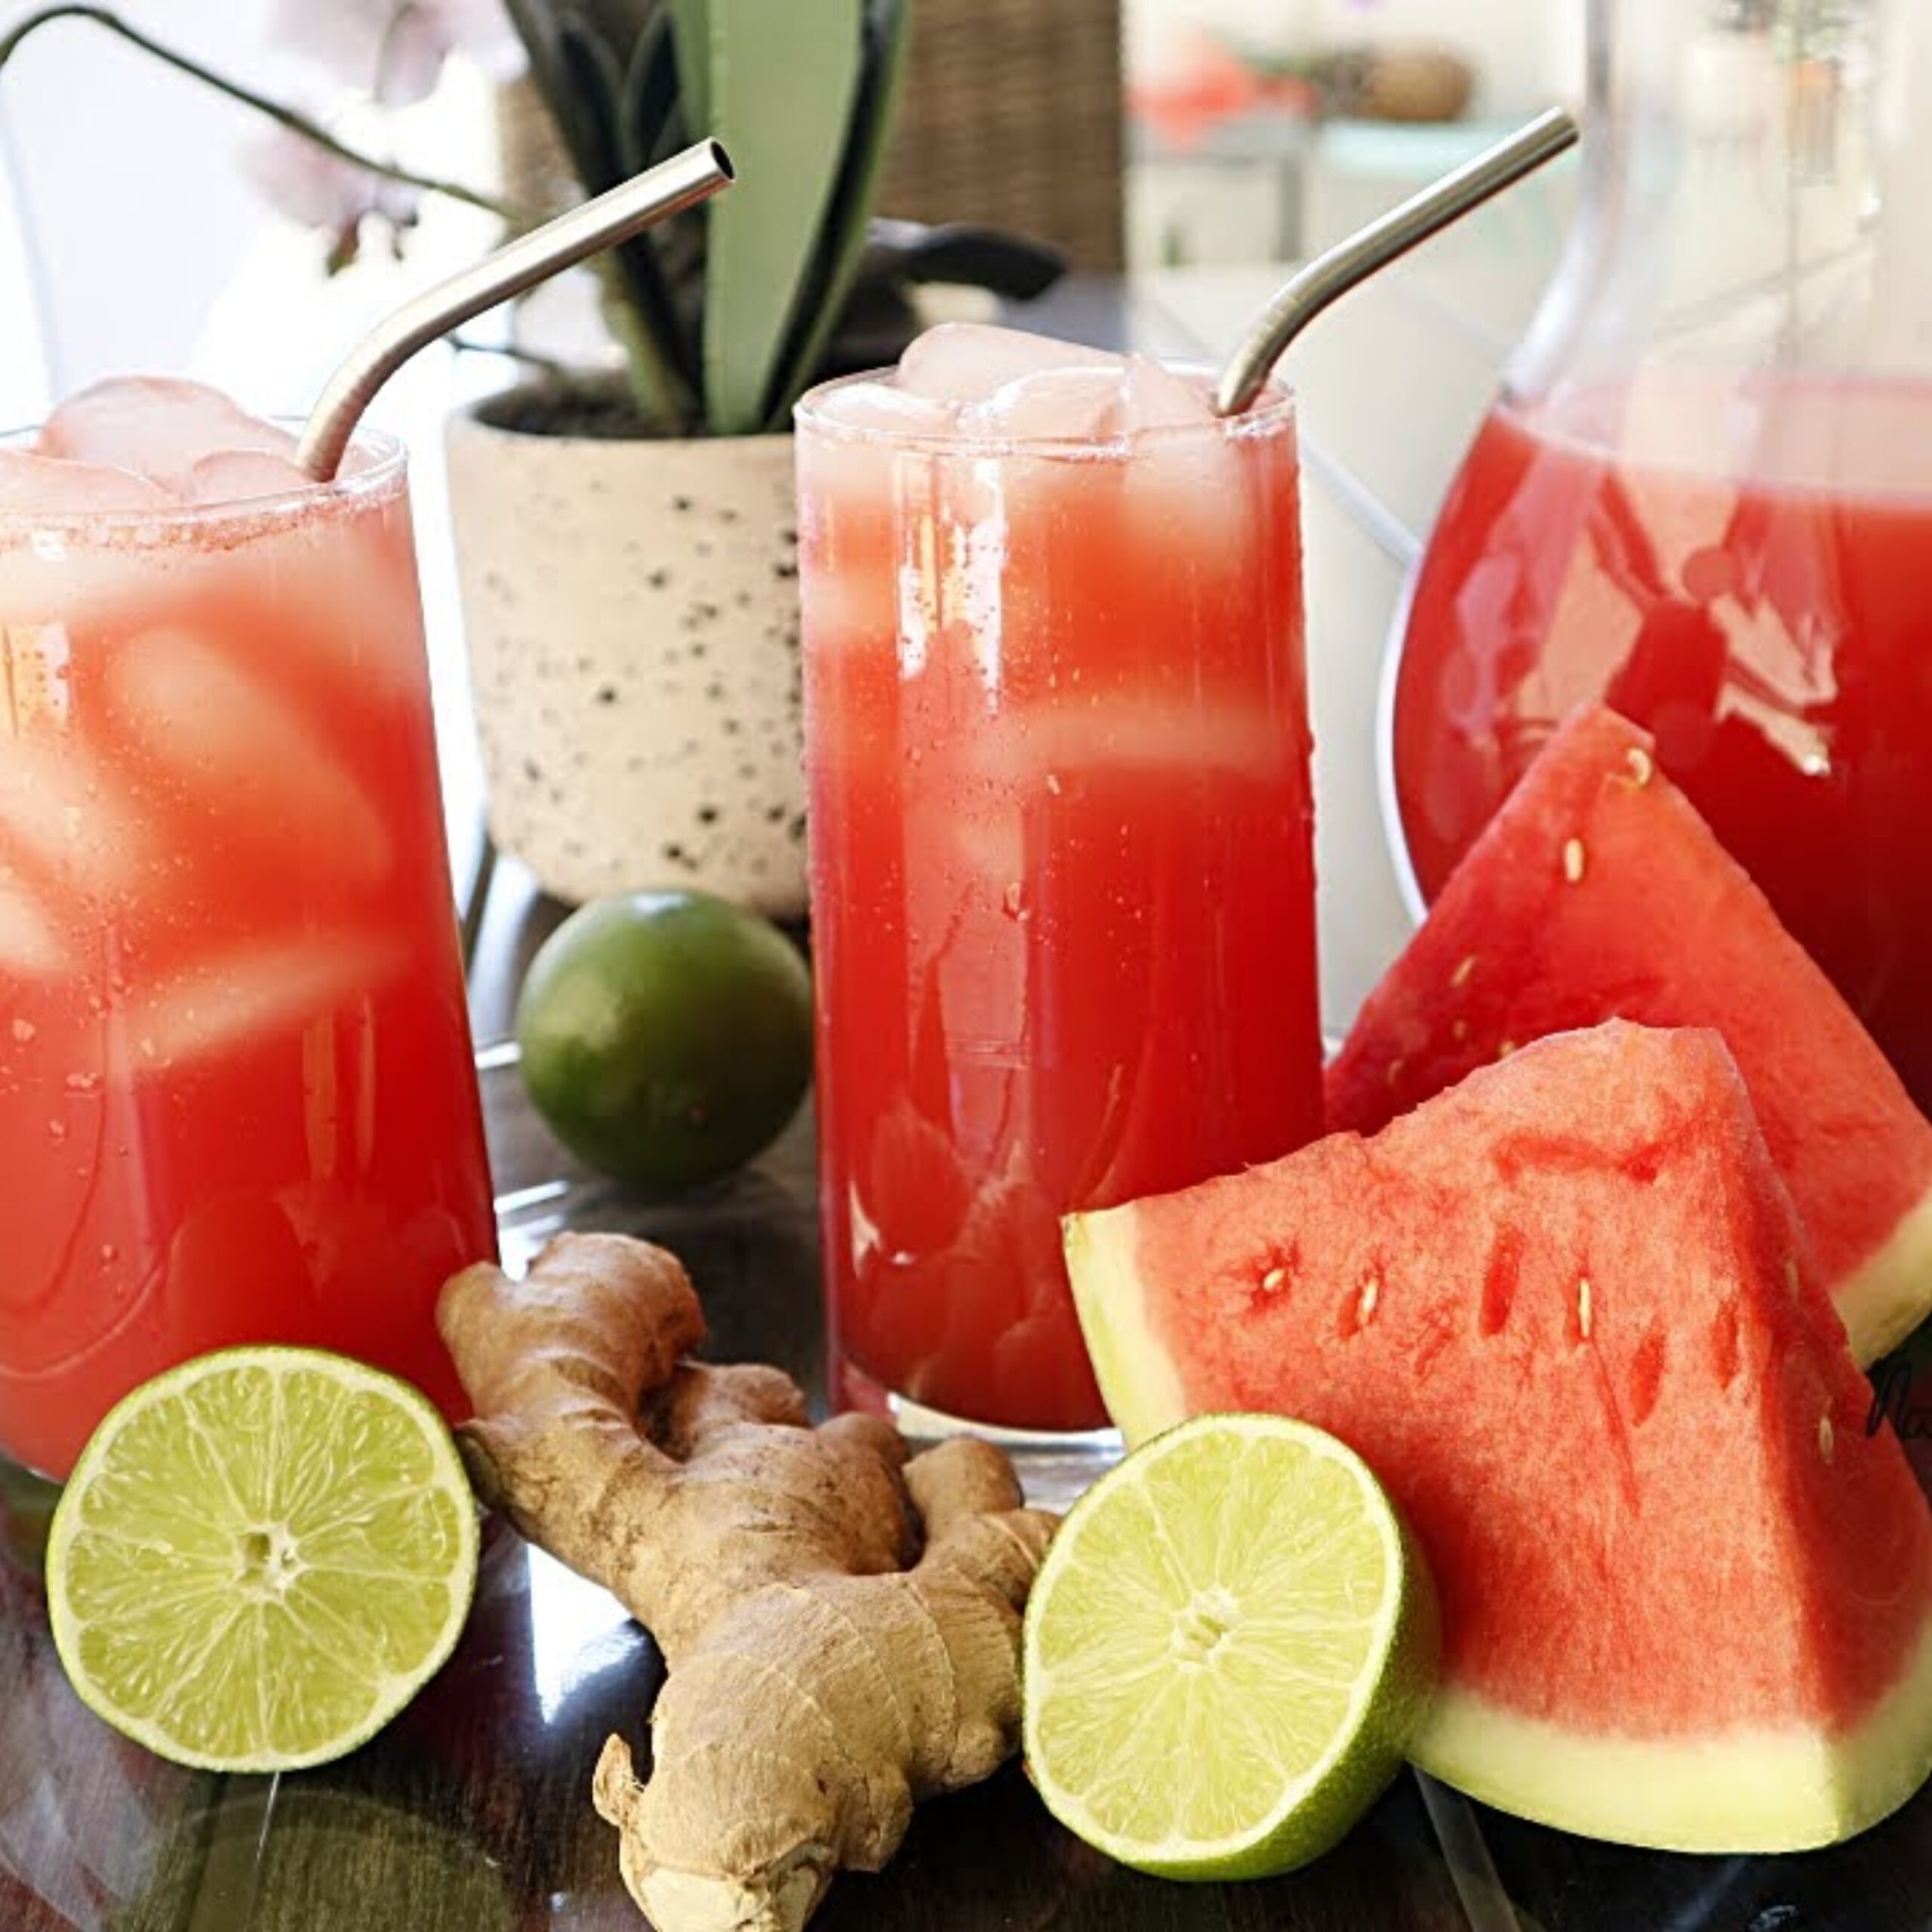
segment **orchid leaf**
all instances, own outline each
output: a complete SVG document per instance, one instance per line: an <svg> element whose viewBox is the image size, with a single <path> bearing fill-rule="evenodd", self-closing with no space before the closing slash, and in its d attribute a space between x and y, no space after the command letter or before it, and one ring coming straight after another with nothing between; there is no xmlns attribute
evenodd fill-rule
<svg viewBox="0 0 1932 1932"><path fill-rule="evenodd" d="M818 245L812 256L771 392L764 398L766 426L774 429L786 427L792 403L815 377L834 330L844 312L864 257L870 214L897 103L913 10L912 0L872 0L865 19L865 65L852 114L852 125Z"/></svg>
<svg viewBox="0 0 1932 1932"><path fill-rule="evenodd" d="M664 8L672 25L675 53L678 90L682 101L685 125L694 139L718 133L712 124L710 85L713 51L709 0L664 0ZM791 0L790 5L799 11L808 11L808 5Z"/></svg>
<svg viewBox="0 0 1932 1932"><path fill-rule="evenodd" d="M625 81L620 131L628 170L632 173L644 171L688 143L680 107L679 77L672 29L668 14L660 11L634 42Z"/></svg>
<svg viewBox="0 0 1932 1932"><path fill-rule="evenodd" d="M630 52L642 35L662 13L661 0L574 0L577 11L617 56L620 65L628 66Z"/></svg>
<svg viewBox="0 0 1932 1932"><path fill-rule="evenodd" d="M657 165L690 144L682 106L672 28L668 11L659 8L634 43L625 80L620 128L626 172L635 174ZM653 272L654 329L674 344L677 367L694 412L701 386L702 357L699 310L705 251L703 211L698 210L672 218L629 245L646 248Z"/></svg>
<svg viewBox="0 0 1932 1932"><path fill-rule="evenodd" d="M714 434L749 433L763 427L777 363L820 238L847 143L863 64L863 0L707 0L709 29L709 127L734 156L737 183L708 207L703 370L706 421Z"/></svg>
<svg viewBox="0 0 1932 1932"><path fill-rule="evenodd" d="M608 103L580 87L577 61L565 51L565 10L545 0L506 0L506 10L527 54L531 77L552 116L578 178L589 193L595 192L610 165Z"/></svg>
<svg viewBox="0 0 1932 1932"><path fill-rule="evenodd" d="M609 317L625 348L640 405L654 420L675 425L689 414L695 401L697 373L685 352L674 305L651 234L638 235L611 251L605 285L620 312ZM617 54L584 14L573 8L558 10L555 17L555 60L576 106L581 146L573 147L573 159L586 192L594 195L617 185L632 174L623 125L627 77Z"/></svg>
<svg viewBox="0 0 1932 1932"><path fill-rule="evenodd" d="M586 151L579 157L580 178L587 195L594 195L618 184L625 174L618 125L624 74L614 53L593 26L573 8L560 11L557 17L558 56L565 77L578 105L586 140Z"/></svg>

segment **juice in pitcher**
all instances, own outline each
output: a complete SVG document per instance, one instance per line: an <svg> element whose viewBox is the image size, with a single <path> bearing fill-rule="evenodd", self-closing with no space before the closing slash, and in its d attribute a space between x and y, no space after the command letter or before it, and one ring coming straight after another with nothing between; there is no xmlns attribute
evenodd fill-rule
<svg viewBox="0 0 1932 1932"><path fill-rule="evenodd" d="M1526 411L1506 401L1485 425L1444 507L1414 592L1394 710L1394 774L1406 844L1423 892L1432 894L1560 717L1577 703L1602 700L1652 731L1663 761L1871 1029L1921 1107L1932 1108L1932 1008L1925 992L1932 937L1932 385L1794 377L1731 379L1654 369L1619 389L1558 396Z"/></svg>
<svg viewBox="0 0 1932 1932"><path fill-rule="evenodd" d="M195 1352L244 1340L325 1345L414 1380L457 1416L463 1399L433 1327L433 1299L446 1275L495 1247L438 791L401 453L371 439L331 485L312 485L291 462L287 436L189 384L104 384L58 411L38 436L0 449L0 1449L48 1474L63 1475L104 1411L135 1383Z"/></svg>
<svg viewBox="0 0 1932 1932"><path fill-rule="evenodd" d="M897 1395L950 1417L1036 1432L1075 1431L1104 1422L1062 1264L1059 1219L1284 1153L1321 1131L1310 801L1292 405L1277 395L1235 423L1213 418L1201 382L1158 367L995 331L952 328L923 337L892 377L829 385L799 406L799 457L823 1220L834 1362L848 1398Z"/></svg>
<svg viewBox="0 0 1932 1932"><path fill-rule="evenodd" d="M1805 0L1586 0L1588 89L1577 218L1555 272L1504 373L1500 394L1445 502L1412 589L1386 740L1398 838L1423 896L1433 893L1567 708L1607 702L1654 732L1663 763L1869 1027L1921 1107L1932 1109L1932 9L1915 0L1820 7Z"/></svg>

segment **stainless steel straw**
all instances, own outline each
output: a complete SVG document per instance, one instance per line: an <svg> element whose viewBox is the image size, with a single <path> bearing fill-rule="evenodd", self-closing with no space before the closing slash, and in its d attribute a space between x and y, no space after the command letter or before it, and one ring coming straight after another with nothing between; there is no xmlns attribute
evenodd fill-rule
<svg viewBox="0 0 1932 1932"><path fill-rule="evenodd" d="M1340 296L1383 266L1576 143L1580 134L1577 122L1566 110L1553 108L1306 264L1284 284L1229 358L1218 383L1214 407L1223 417L1245 411L1260 393L1281 355L1308 322Z"/></svg>
<svg viewBox="0 0 1932 1932"><path fill-rule="evenodd" d="M307 420L297 451L297 461L318 481L333 478L358 420L374 395L410 355L459 324L670 215L705 201L734 178L730 160L718 143L707 139L536 229L409 301L378 325L333 374Z"/></svg>

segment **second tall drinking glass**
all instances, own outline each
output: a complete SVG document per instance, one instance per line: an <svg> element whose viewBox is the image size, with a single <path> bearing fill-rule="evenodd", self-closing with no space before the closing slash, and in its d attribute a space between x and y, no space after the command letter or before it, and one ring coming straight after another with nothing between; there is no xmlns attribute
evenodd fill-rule
<svg viewBox="0 0 1932 1932"><path fill-rule="evenodd" d="M1311 820L1294 414L1283 396L1231 423L1208 417L1066 440L974 432L971 411L935 434L928 411L844 408L837 383L808 396L798 412L823 1208L834 1374L847 1401L899 1398L952 1418L1046 1434L1104 1423L1060 1259L1060 1216L1183 1185L1291 1150L1321 1131Z"/></svg>

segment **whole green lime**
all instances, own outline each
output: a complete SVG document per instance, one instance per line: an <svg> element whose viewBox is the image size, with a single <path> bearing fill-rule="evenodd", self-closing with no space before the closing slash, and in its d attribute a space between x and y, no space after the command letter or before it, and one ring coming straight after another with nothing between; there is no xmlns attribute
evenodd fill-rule
<svg viewBox="0 0 1932 1932"><path fill-rule="evenodd" d="M533 1103L559 1139L589 1166L625 1182L666 1189L694 1185L731 1171L768 1146L794 1114L811 1077L812 1017L810 977L799 951L768 921L709 894L663 889L598 900L573 913L537 953L521 988L515 1019L524 1080Z"/></svg>

